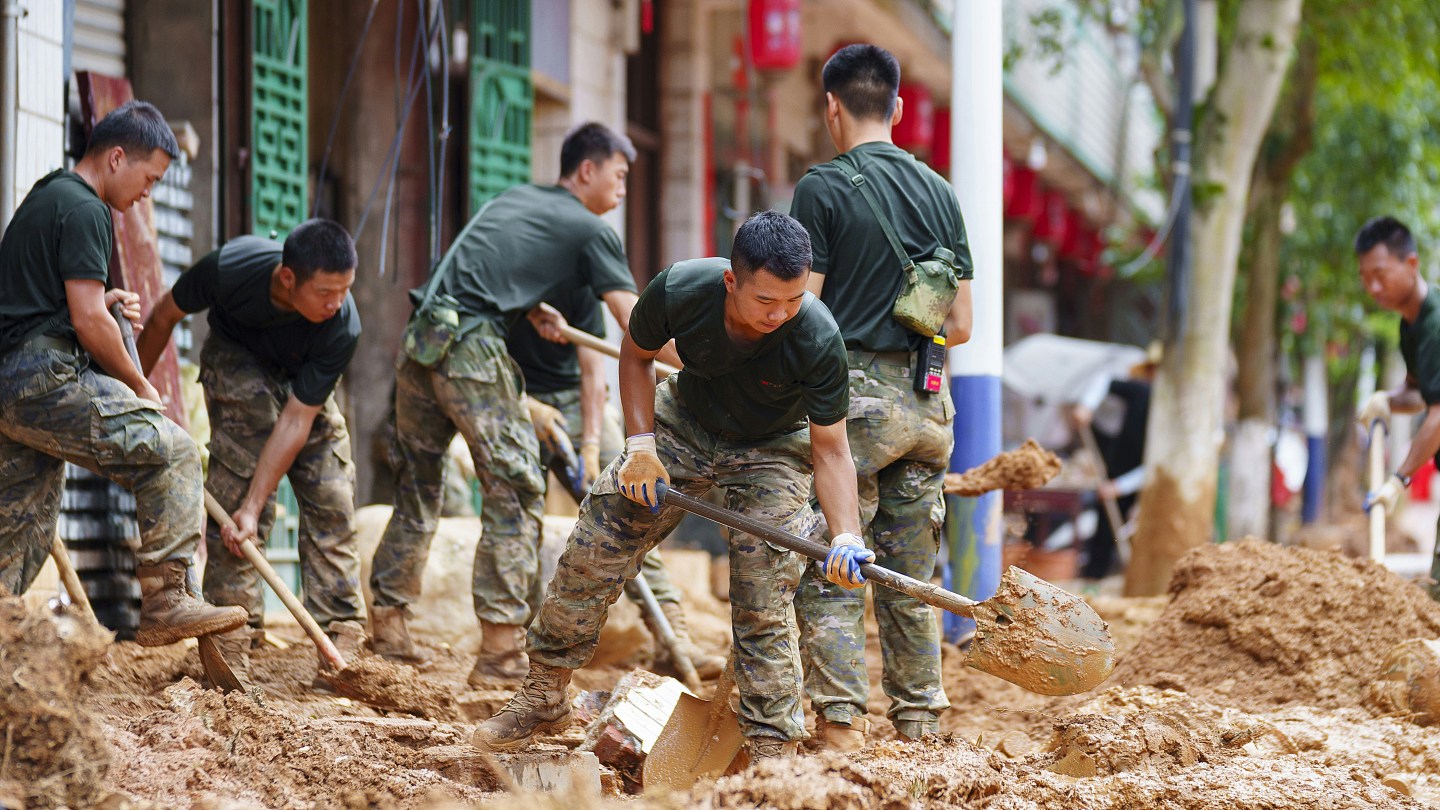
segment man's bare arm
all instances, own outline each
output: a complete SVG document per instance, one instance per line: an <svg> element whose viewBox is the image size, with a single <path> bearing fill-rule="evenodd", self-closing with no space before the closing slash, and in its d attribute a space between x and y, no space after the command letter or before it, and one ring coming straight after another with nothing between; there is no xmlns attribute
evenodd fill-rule
<svg viewBox="0 0 1440 810"><path fill-rule="evenodd" d="M150 373L169 342L174 328L186 315L176 304L170 291L167 291L155 305L146 321L144 330L137 339L137 350L145 373Z"/></svg>
<svg viewBox="0 0 1440 810"><path fill-rule="evenodd" d="M856 471L849 446L845 420L826 426L810 425L815 491L832 536L847 533L857 535L861 533Z"/></svg>

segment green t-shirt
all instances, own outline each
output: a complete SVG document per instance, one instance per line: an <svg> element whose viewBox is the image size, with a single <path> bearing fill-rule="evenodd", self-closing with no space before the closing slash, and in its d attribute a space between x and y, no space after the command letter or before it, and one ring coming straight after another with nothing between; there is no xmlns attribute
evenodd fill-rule
<svg viewBox="0 0 1440 810"><path fill-rule="evenodd" d="M526 311L572 287L588 286L596 297L615 290L636 290L618 234L563 187L526 184L507 189L484 207L462 231L435 271L446 273L437 291L455 296L466 315L497 315L507 328ZM418 302L420 293L411 293Z"/></svg>
<svg viewBox="0 0 1440 810"><path fill-rule="evenodd" d="M906 329L893 319L892 308L902 286L901 263L863 195L850 181L851 171L834 161L814 166L797 183L790 213L805 226L811 238L814 257L813 272L826 275L821 298L833 314L849 349L874 352L913 351L926 339ZM973 278L972 262L961 212L951 185L908 153L887 142L862 143L846 154L858 164L882 211L886 213L908 257L917 261L929 260L937 248L945 247L955 254L962 279Z"/></svg>
<svg viewBox="0 0 1440 810"><path fill-rule="evenodd" d="M8 350L29 337L43 335L71 338L75 336L64 286L65 280L95 280L107 283L113 240L110 208L79 175L59 169L38 181L16 210L0 242L0 350Z"/></svg>
<svg viewBox="0 0 1440 810"><path fill-rule="evenodd" d="M641 349L658 350L673 338L684 365L678 379L680 400L705 428L754 439L786 433L805 417L820 426L835 424L847 415L849 400L847 359L840 332L828 310L807 292L798 315L748 349L736 345L729 337L724 323L726 295L722 273L731 263L720 257L679 262L664 271L645 288L632 312L628 334Z"/></svg>
<svg viewBox="0 0 1440 810"><path fill-rule="evenodd" d="M1414 380L1423 400L1427 406L1440 404L1440 306L1432 285L1428 290L1414 323L1407 323L1402 319L1399 326L1399 346L1409 374ZM1440 454L1436 461L1440 464Z"/></svg>
<svg viewBox="0 0 1440 810"><path fill-rule="evenodd" d="M573 344L559 344L542 338L526 318L520 318L511 326L507 339L507 351L522 370L527 390L538 393L551 393L578 389L581 383L581 371L578 360L578 350ZM589 287L570 287L545 302L557 309L572 327L602 338L606 332L604 316L599 301Z"/></svg>
<svg viewBox="0 0 1440 810"><path fill-rule="evenodd" d="M242 236L207 255L178 279L171 291L176 305L188 314L209 308L208 322L211 329L224 338L250 351L258 358L284 371L290 377L292 394L305 405L324 405L355 352L361 330L360 318L353 297L348 293L338 313L325 321L315 324L297 313L279 311L270 298L271 275L282 258L282 244L253 236Z"/></svg>

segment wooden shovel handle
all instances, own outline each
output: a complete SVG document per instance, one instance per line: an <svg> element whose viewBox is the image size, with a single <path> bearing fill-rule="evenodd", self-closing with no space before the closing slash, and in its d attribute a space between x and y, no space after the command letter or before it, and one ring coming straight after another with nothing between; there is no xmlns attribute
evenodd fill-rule
<svg viewBox="0 0 1440 810"><path fill-rule="evenodd" d="M1369 491L1373 492L1379 489L1385 482L1384 461L1384 443L1386 435L1385 423L1376 418L1369 427L1368 470ZM1386 517L1384 507L1376 504L1368 512L1369 530L1369 555L1371 560L1379 561L1384 559L1386 552L1385 529Z"/></svg>
<svg viewBox="0 0 1440 810"><path fill-rule="evenodd" d="M256 570L306 631L325 659L334 669L339 670L346 668L346 662L336 647L249 538L245 538L240 545L246 559ZM207 514L221 526L238 533L238 529L231 517L209 492L205 491L204 495Z"/></svg>
<svg viewBox="0 0 1440 810"><path fill-rule="evenodd" d="M564 326L561 330L570 342L602 353L613 358L619 358L620 354L619 348L590 334L570 326ZM679 371L674 367L657 360L655 364L655 372L658 379L664 379Z"/></svg>

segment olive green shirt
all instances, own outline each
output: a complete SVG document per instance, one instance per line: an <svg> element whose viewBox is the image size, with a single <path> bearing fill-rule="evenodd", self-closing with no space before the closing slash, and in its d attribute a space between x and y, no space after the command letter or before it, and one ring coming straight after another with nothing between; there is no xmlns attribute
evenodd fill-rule
<svg viewBox="0 0 1440 810"><path fill-rule="evenodd" d="M596 297L617 290L636 290L617 232L587 208L571 192L559 186L524 184L506 190L484 206L459 235L435 271L445 274L436 291L458 299L463 315L494 316L501 327L507 329L527 311L573 287L588 286ZM417 304L424 290L411 292Z"/></svg>
<svg viewBox="0 0 1440 810"><path fill-rule="evenodd" d="M527 319L521 318L511 327L507 339L507 350L522 371L527 391L538 393L552 393L578 389L582 383L577 347L571 344L560 344L542 338ZM606 334L605 320L599 301L589 287L571 287L545 302L557 309L572 327L601 338Z"/></svg>
<svg viewBox="0 0 1440 810"><path fill-rule="evenodd" d="M67 338L75 337L64 284L68 280L96 280L107 284L113 238L110 208L79 175L59 169L38 181L17 209L0 242L0 351L11 349L29 337L43 335Z"/></svg>
<svg viewBox="0 0 1440 810"><path fill-rule="evenodd" d="M926 339L895 322L891 311L903 284L902 265L865 198L850 180L851 170L834 160L812 167L797 184L790 214L805 226L811 238L814 256L813 271L826 277L820 298L833 313L848 349L875 352L913 351ZM846 154L857 164L911 261L929 260L940 246L955 253L961 279L973 278L972 262L961 212L951 185L908 153L890 143L876 142L860 144Z"/></svg>
<svg viewBox="0 0 1440 810"><path fill-rule="evenodd" d="M324 405L356 352L362 324L353 296L348 291L339 311L325 321L314 323L295 312L277 310L270 295L273 272L283 258L283 244L254 236L241 236L205 256L177 280L170 293L179 310L192 314L209 308L208 324L217 334L242 347L261 360L285 372L291 382L291 392L301 403L312 406Z"/></svg>
<svg viewBox="0 0 1440 810"><path fill-rule="evenodd" d="M645 288L631 315L629 335L639 348L656 352L673 338L684 367L677 380L680 400L705 428L738 438L759 439L790 432L806 418L820 426L836 424L847 415L849 400L847 359L840 332L826 307L807 292L797 315L749 348L735 345L725 327L726 292L722 273L731 263L720 257L679 262L664 271Z"/></svg>

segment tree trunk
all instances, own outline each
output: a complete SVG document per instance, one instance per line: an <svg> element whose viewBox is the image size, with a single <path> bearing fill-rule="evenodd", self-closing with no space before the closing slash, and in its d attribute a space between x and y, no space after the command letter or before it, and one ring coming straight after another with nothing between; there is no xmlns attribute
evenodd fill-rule
<svg viewBox="0 0 1440 810"><path fill-rule="evenodd" d="M1272 468L1271 437L1275 422L1276 332L1275 317L1279 285L1281 241L1280 218L1285 195L1269 178L1259 174L1252 189L1251 223L1254 231L1246 271L1246 300L1243 324L1237 348L1239 421L1231 441L1227 537L1235 540L1248 536L1267 537L1269 533L1271 473Z"/></svg>
<svg viewBox="0 0 1440 810"><path fill-rule="evenodd" d="M1188 283L1185 325L1163 359L1153 394L1146 449L1147 480L1142 495L1139 523L1125 584L1125 595L1151 595L1165 592L1175 563L1186 551L1210 541L1213 531L1222 407L1226 391L1225 376L1235 275L1250 182L1259 146L1273 115L1295 39L1303 0L1245 0L1238 11L1234 33L1205 121L1196 138L1196 207L1192 217L1194 270Z"/></svg>

